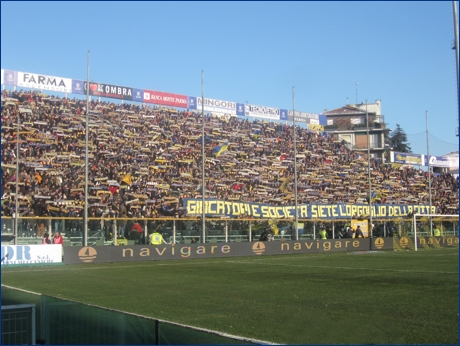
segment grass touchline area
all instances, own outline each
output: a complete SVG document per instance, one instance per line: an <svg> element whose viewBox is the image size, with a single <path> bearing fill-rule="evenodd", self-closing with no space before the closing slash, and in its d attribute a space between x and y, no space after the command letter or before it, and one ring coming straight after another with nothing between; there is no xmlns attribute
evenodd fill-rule
<svg viewBox="0 0 460 346"><path fill-rule="evenodd" d="M354 255L347 253L305 254L159 261L97 264L81 264L42 268L2 267L2 284L102 307L235 335L282 344L458 344L458 247L415 251L386 251L378 253L362 253Z"/></svg>

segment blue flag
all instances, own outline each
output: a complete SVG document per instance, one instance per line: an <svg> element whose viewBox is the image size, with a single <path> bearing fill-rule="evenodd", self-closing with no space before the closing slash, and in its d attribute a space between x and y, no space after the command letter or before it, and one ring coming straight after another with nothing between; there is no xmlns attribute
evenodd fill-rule
<svg viewBox="0 0 460 346"><path fill-rule="evenodd" d="M223 145L214 147L213 150L213 152L217 158L221 153L222 153L228 149L228 143L224 143Z"/></svg>
<svg viewBox="0 0 460 346"><path fill-rule="evenodd" d="M206 134L204 140L205 144L207 144L211 142L211 140ZM202 141L202 136L201 136L197 139L198 143L200 143L201 145Z"/></svg>

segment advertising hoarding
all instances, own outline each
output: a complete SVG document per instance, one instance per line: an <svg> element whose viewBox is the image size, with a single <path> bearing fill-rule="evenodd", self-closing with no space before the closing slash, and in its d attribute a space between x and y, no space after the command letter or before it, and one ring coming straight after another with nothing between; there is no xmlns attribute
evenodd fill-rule
<svg viewBox="0 0 460 346"><path fill-rule="evenodd" d="M221 100L204 98L204 105L202 97L196 97L197 107L198 110L201 110L203 106L205 111L210 112L217 113L221 113L233 115L237 115L237 103L234 102Z"/></svg>
<svg viewBox="0 0 460 346"><path fill-rule="evenodd" d="M54 263L62 263L62 245L58 244L46 244L42 245L1 245L1 258L4 259L1 264L3 265L14 264L37 264L41 263L45 264Z"/></svg>
<svg viewBox="0 0 460 346"><path fill-rule="evenodd" d="M429 159L429 163L431 167L452 168L458 168L459 166L459 160L458 156L456 157L446 157L434 156L430 156Z"/></svg>
<svg viewBox="0 0 460 346"><path fill-rule="evenodd" d="M308 120L317 120L319 124L319 116L318 114L310 113L305 112L295 111L295 122L304 123L310 123L312 122ZM293 116L294 111L290 110L289 109L287 117L287 120L292 122L294 117Z"/></svg>
<svg viewBox="0 0 460 346"><path fill-rule="evenodd" d="M188 97L184 95L155 91L147 90L143 90L143 102L168 106L175 107L187 108L188 104Z"/></svg>
<svg viewBox="0 0 460 346"><path fill-rule="evenodd" d="M64 78L60 77L30 73L17 71L17 86L31 89L46 90L60 92L68 93L72 93L72 80L68 78Z"/></svg>
<svg viewBox="0 0 460 346"><path fill-rule="evenodd" d="M90 96L102 97L119 99L132 101L133 92L133 88L101 83L90 82L89 93ZM73 80L71 86L72 84L72 93L82 94L86 94L86 86L87 82L79 80Z"/></svg>
<svg viewBox="0 0 460 346"><path fill-rule="evenodd" d="M260 118L275 120L280 120L280 109L278 108L269 107L246 104L245 107L245 116Z"/></svg>
<svg viewBox="0 0 460 346"><path fill-rule="evenodd" d="M369 250L373 247L380 250L393 249L393 242L391 238L361 238L357 239L304 240L242 242L190 244L138 245L118 246L70 247L65 249L64 264L102 263L107 262L126 262L153 261L177 259L214 258L246 256L279 255L286 254L298 254L358 251L364 251Z"/></svg>
<svg viewBox="0 0 460 346"><path fill-rule="evenodd" d="M426 166L426 161L423 155L417 154L398 152L391 151L390 160L390 162L401 164L408 164L415 165Z"/></svg>
<svg viewBox="0 0 460 346"><path fill-rule="evenodd" d="M144 91L140 89L133 88L133 94L132 101L140 102L143 103L144 101Z"/></svg>
<svg viewBox="0 0 460 346"><path fill-rule="evenodd" d="M429 160L427 155L419 154L407 153L391 151L390 154L390 162L394 163L425 166L428 166L428 160L430 167L453 168L459 168L459 160L458 156L454 157L446 156L437 156L429 155Z"/></svg>

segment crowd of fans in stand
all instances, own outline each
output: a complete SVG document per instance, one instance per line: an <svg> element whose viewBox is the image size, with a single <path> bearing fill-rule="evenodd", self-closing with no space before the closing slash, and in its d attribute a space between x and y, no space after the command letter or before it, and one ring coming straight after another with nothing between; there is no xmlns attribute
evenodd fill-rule
<svg viewBox="0 0 460 346"><path fill-rule="evenodd" d="M200 112L137 104L118 104L92 100L89 104L89 216L136 217L184 216L183 198L201 198L202 166L201 138L202 122ZM85 169L85 134L86 100L61 98L28 91L4 91L2 95L2 216L14 215L16 182L19 188L19 216L83 216ZM225 116L206 115L205 155L206 189L207 198L275 204L293 204L294 170L293 130L291 125ZM354 150L346 143L328 134L296 127L298 191L298 204L309 203L335 204L340 203L368 203L368 179L367 156ZM372 202L378 204L429 204L428 172L410 167L394 167L379 160L370 159L373 194ZM458 214L458 180L449 173L432 174L432 205L437 207L440 214ZM216 157L214 148L227 143L228 149ZM16 154L19 141L19 176L16 176ZM18 120L20 130L18 141L17 134Z"/></svg>

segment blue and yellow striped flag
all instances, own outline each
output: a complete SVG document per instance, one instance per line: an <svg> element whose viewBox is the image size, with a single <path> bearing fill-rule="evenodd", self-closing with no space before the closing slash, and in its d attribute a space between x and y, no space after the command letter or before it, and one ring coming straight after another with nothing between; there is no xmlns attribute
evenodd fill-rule
<svg viewBox="0 0 460 346"><path fill-rule="evenodd" d="M222 146L217 146L213 148L213 151L215 155L215 157L217 157L222 153L228 149L228 144L227 142L221 145Z"/></svg>

